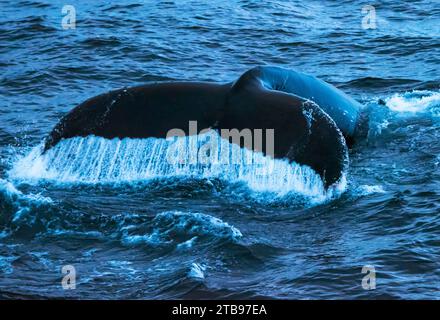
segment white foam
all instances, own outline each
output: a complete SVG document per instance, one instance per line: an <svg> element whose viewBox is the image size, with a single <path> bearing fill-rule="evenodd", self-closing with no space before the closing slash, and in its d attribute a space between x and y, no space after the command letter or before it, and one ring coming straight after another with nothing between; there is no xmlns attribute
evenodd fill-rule
<svg viewBox="0 0 440 320"><path fill-rule="evenodd" d="M48 197L45 197L39 194L24 194L20 191L10 182L6 180L0 178L0 192L5 196L8 201L14 202L18 200L21 200L29 202L38 204L39 203L53 203L52 199Z"/></svg>
<svg viewBox="0 0 440 320"><path fill-rule="evenodd" d="M18 190L16 189L14 185L10 182L6 180L0 178L0 192L1 192L10 200L14 199L12 198L15 197L20 196L23 194Z"/></svg>
<svg viewBox="0 0 440 320"><path fill-rule="evenodd" d="M188 273L188 277L194 279L199 280L203 280L205 277L204 270L205 272L206 268L205 266L198 263L192 263L192 264Z"/></svg>
<svg viewBox="0 0 440 320"><path fill-rule="evenodd" d="M429 110L434 107L440 106L440 92L426 91L415 90L411 92L407 92L403 94L395 94L391 97L386 100L386 104L388 108L392 110L397 112L412 113L423 112Z"/></svg>
<svg viewBox="0 0 440 320"><path fill-rule="evenodd" d="M146 244L152 246L172 246L180 250L190 248L202 238L210 238L217 241L228 241L237 242L242 236L240 230L218 218L203 213L191 212L170 211L157 214L152 221L152 230L148 233L139 233L135 225L128 225L122 226L119 232L121 232L121 242L125 245L141 245Z"/></svg>
<svg viewBox="0 0 440 320"><path fill-rule="evenodd" d="M244 182L254 191L274 192L280 195L293 192L312 197L325 198L329 195L319 175L309 167L265 156L261 153L253 152L230 143L217 135L212 137L212 131L209 139L218 139L220 148L208 150L202 146L208 135L182 137L171 140L153 138L143 139L107 139L93 136L72 138L63 140L43 154L41 145L34 148L26 155L17 160L8 174L10 178L29 181L48 180L64 183L110 183L148 180L156 178L186 176L205 178L219 178L234 182ZM329 193L342 192L346 188L345 176Z"/></svg>
<svg viewBox="0 0 440 320"><path fill-rule="evenodd" d="M359 191L361 195L368 195L378 193L387 193L381 185L362 185L359 187Z"/></svg>

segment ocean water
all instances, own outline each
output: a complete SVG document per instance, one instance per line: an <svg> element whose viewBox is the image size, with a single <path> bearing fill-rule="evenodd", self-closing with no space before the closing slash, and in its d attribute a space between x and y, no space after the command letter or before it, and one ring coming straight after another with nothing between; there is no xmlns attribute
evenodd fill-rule
<svg viewBox="0 0 440 320"><path fill-rule="evenodd" d="M439 299L440 291L440 1L383 1L373 3L376 10L376 28L362 28L364 1L117 1L75 1L76 29L62 29L64 1L0 1L0 298L188 299L193 298L360 299ZM164 161L168 142L158 139L104 139L95 137L67 139L43 156L40 151L43 140L64 113L88 98L112 89L158 81L187 80L229 82L256 65L274 65L314 74L342 89L370 109L369 136L350 149L350 165L344 181L335 190L325 191L319 177L310 168L271 159L237 149L237 159L252 159L222 168L210 163L204 166L171 166ZM76 269L76 289L62 289L63 267L70 265ZM362 286L363 266L375 267L375 289L367 290Z"/></svg>

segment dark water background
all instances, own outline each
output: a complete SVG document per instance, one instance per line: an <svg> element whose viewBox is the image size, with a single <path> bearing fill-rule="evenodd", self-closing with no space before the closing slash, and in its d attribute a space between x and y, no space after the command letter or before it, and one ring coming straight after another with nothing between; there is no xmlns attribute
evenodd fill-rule
<svg viewBox="0 0 440 320"><path fill-rule="evenodd" d="M76 30L61 29L63 1L1 1L0 9L0 297L46 298L51 297L96 298L330 298L440 298L440 1L376 1L377 29L364 30L361 26L363 1L124 1L72 1L77 15ZM162 178L145 181L109 183L78 183L61 179L24 179L15 169L18 161L40 143L63 114L85 99L111 89L164 80L203 80L221 82L232 81L252 66L265 64L293 68L315 75L333 84L374 109L369 137L351 149L347 190L336 199L311 204L297 201L297 197L285 193L256 190L245 183L218 178ZM62 290L61 267L65 265L75 265L78 285L75 290ZM376 289L368 291L361 287L363 265L375 266L377 278ZM380 97L388 103L386 109L374 105Z"/></svg>

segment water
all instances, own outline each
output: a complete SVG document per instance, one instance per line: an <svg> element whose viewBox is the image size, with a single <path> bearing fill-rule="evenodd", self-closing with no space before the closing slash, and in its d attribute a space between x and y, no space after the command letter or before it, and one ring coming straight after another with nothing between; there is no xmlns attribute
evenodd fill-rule
<svg viewBox="0 0 440 320"><path fill-rule="evenodd" d="M438 1L383 1L376 5L377 29L361 29L363 2L341 1L264 1L166 1L146 1L139 4L122 0L114 5L102 2L76 1L77 24L74 30L61 29L63 1L0 1L0 257L0 297L46 298L51 297L91 298L331 298L439 298L440 278L440 68L440 5ZM238 150L237 157L243 160L223 170L208 161L206 166L166 166L161 158L168 149L165 140L106 140L94 137L67 140L42 157L39 153L42 141L63 114L85 99L111 89L163 80L201 80L223 82L234 80L247 69L260 64L276 65L313 74L335 85L366 105L371 111L369 135L350 151L350 165L346 183L327 193L318 177L308 168L265 159L260 155ZM61 267L73 264L77 275L76 290L63 290ZM376 290L363 290L361 269L366 265L376 267ZM377 99L383 99L387 106L378 106Z"/></svg>

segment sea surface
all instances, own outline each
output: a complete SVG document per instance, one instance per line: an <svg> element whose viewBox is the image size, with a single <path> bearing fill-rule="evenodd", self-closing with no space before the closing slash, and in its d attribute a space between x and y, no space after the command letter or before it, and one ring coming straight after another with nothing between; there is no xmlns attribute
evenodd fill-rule
<svg viewBox="0 0 440 320"><path fill-rule="evenodd" d="M298 299L440 299L440 1L375 1L376 24L361 25L367 14L361 11L368 1L115 1L74 1L0 0L0 298L151 299L240 299L255 298ZM274 65L310 73L338 87L370 108L369 135L350 150L350 163L345 182L336 193L325 192L320 179L309 168L274 160L270 174L258 175L256 166L244 164L220 167L214 165L173 167L162 159L168 143L159 139L104 139L95 137L66 139L45 155L41 155L42 142L61 117L82 101L108 90L160 81L187 80L227 82L237 79L244 71L258 65ZM75 29L62 29L62 7L67 4L74 5L76 17ZM74 281L65 289L66 270ZM250 156L238 149L237 157ZM376 276L363 284L364 276Z"/></svg>

